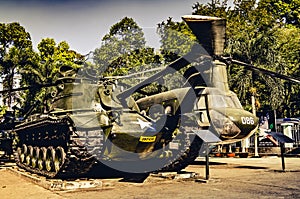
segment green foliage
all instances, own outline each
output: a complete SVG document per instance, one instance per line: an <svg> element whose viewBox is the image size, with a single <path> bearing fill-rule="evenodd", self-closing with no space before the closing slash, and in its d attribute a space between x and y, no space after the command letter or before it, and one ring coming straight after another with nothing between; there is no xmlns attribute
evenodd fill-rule
<svg viewBox="0 0 300 199"><path fill-rule="evenodd" d="M190 51L192 46L195 44L196 40L195 36L192 33L185 22L174 22L171 17L168 20L164 21L158 25L157 31L161 38L160 41L161 44L160 49L162 55L163 55L165 63L166 62L171 62Z"/></svg>
<svg viewBox="0 0 300 199"><path fill-rule="evenodd" d="M213 0L210 4L210 2L206 4L202 4L198 2L195 3L192 8L194 9L194 10L193 14L207 16L211 16L223 18L227 18L227 11L229 7L228 6L228 0L221 1L219 0Z"/></svg>
<svg viewBox="0 0 300 199"><path fill-rule="evenodd" d="M0 106L0 118L4 116L2 115L4 115L8 108L7 106Z"/></svg>
<svg viewBox="0 0 300 199"><path fill-rule="evenodd" d="M276 46L277 64L280 72L286 75L294 77L300 77L300 66L299 62L300 48L300 28L291 25L287 25L276 32L276 37L278 38L278 42ZM284 99L284 104L286 105L282 111L287 117L295 116L300 114L300 85L292 84L289 82L285 82L281 85L284 87L283 95Z"/></svg>
<svg viewBox="0 0 300 199"><path fill-rule="evenodd" d="M162 22L158 24L157 31L161 39L160 40L161 45L160 48L160 52L163 57L163 63L166 65L174 61L180 57L191 51L192 46L198 43L196 38L185 22L181 21L182 22L174 22L170 16L167 20ZM164 85L163 89L169 90L181 87L186 80L184 79L183 75L186 70L189 66L187 66L175 73L164 76L161 81Z"/></svg>
<svg viewBox="0 0 300 199"><path fill-rule="evenodd" d="M69 49L69 45L65 41L61 42L57 45L53 39L46 38L41 41L38 46L39 53L33 51L30 35L19 23L13 23L4 24L0 23L0 71L3 81L3 85L4 89L10 90L15 86L14 81L16 74L21 75L20 84L19 86L33 86L39 84L45 84L54 82L58 76L58 71L60 67L66 65L75 68L79 68L77 61L83 60L83 56ZM49 90L45 88L39 89L33 87L25 92L10 92L6 95L3 95L5 104L10 107L12 100L19 103L25 107L25 108L37 100L44 102L47 94Z"/></svg>
<svg viewBox="0 0 300 199"><path fill-rule="evenodd" d="M111 75L119 74L124 74L133 67L137 63L133 59L140 63L143 55L144 55L143 50L145 47L145 41L144 34L142 30L132 18L125 17L119 22L113 25L110 29L109 33L105 35L102 39L102 44L100 48L95 49L93 59L100 74L105 73Z"/></svg>
<svg viewBox="0 0 300 199"><path fill-rule="evenodd" d="M0 23L0 73L3 79L3 87L6 89L12 89L14 85L13 81L16 73L21 69L31 62L31 55L33 54L31 38L29 33L25 31L25 29L18 23L15 22L6 24L4 23ZM13 93L8 93L8 95L2 96L9 106L13 100L15 101L18 97Z"/></svg>
<svg viewBox="0 0 300 199"><path fill-rule="evenodd" d="M45 38L38 44L38 48L39 52L35 56L35 61L33 65L28 65L23 70L22 76L23 84L28 85L32 85L39 84L41 85L54 83L60 75L59 71L62 66L69 66L75 69L82 67L76 63L82 61L84 57L78 53L74 51L69 49L67 42L63 41L57 44L52 38ZM43 88L39 89L33 88L26 91L27 95L25 103L26 105L30 105L34 101L38 100L45 103L43 105L47 107L47 98L49 98L48 94L51 92L52 88Z"/></svg>
<svg viewBox="0 0 300 199"><path fill-rule="evenodd" d="M57 74L59 71L60 67L65 66L69 66L75 69L81 67L75 62L82 60L83 56L79 54L74 51L69 49L69 44L68 46L67 42L63 41L56 45L54 39L50 38L45 38L47 39L42 39L42 41L38 44L39 56L39 62L37 63L37 67L36 69L32 68L29 68L29 71L34 73L36 76L38 82L43 83L51 83L57 79L54 78L57 78Z"/></svg>
<svg viewBox="0 0 300 199"><path fill-rule="evenodd" d="M300 22L300 1L298 0L261 0L258 5L259 10L260 9L264 9L269 16L278 22L289 24L293 25L299 28Z"/></svg>
<svg viewBox="0 0 300 199"><path fill-rule="evenodd" d="M122 76L131 75L135 73L139 73L143 71L154 68L161 64L161 56L155 53L153 48L150 48L145 45L146 42L142 30L132 18L125 17L119 22L113 25L110 29L109 33L105 35L102 39L102 44L100 48L95 49L93 59L97 70L99 75L106 76ZM139 74L140 78L136 78L134 75L129 78L125 78L119 79L119 84L125 85L132 86L140 82L145 74ZM153 84L143 90L147 93L153 93L158 92L157 86ZM138 98L142 96L137 94L133 97Z"/></svg>

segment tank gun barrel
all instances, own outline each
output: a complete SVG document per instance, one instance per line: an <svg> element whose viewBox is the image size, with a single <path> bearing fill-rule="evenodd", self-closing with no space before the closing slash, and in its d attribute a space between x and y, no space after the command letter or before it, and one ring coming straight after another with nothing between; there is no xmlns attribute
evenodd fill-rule
<svg viewBox="0 0 300 199"><path fill-rule="evenodd" d="M38 89L44 87L49 87L57 85L56 83L52 83L50 84L37 84L32 86L22 87L10 89L1 90L0 93L1 94L11 92L13 92L27 90L34 88Z"/></svg>
<svg viewBox="0 0 300 199"><path fill-rule="evenodd" d="M30 86L16 88L10 89L1 90L0 93L1 94L10 92L14 92L27 90L31 89L35 88L33 89L38 89L46 87L58 86L57 85L61 84L62 80L62 79L58 79L58 80L52 83L38 84L37 84ZM63 79L68 79L69 78L65 78Z"/></svg>

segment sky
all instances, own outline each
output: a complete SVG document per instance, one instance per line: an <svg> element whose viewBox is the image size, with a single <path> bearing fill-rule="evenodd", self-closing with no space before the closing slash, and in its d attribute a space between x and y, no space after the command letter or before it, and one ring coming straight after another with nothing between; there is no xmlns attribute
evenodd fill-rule
<svg viewBox="0 0 300 199"><path fill-rule="evenodd" d="M159 38L155 32L157 24L171 17L176 21L181 21L181 16L193 13L192 7L196 2L205 3L211 0L118 0L41 0L0 0L0 23L19 22L31 36L34 48L37 49L37 44L44 38L54 38L57 43L65 41L69 44L71 49L76 51L82 54L86 54L101 46L101 40L103 36L109 32L110 27L126 16L134 19L143 30L147 42L147 46L159 48Z"/></svg>

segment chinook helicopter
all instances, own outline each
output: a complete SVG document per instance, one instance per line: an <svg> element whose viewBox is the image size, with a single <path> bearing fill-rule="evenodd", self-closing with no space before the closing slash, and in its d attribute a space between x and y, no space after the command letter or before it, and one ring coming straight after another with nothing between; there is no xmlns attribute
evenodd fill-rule
<svg viewBox="0 0 300 199"><path fill-rule="evenodd" d="M202 45L196 45L186 54L139 83L124 90L116 80L122 82L117 77L99 78L85 70L77 71L68 67L61 67L60 72L61 77L54 84L36 85L36 88L47 87L53 88L48 99L52 107L46 112L32 114L36 104L21 118L11 117L4 123L0 125L1 131L14 135L13 147L16 164L28 171L51 178L79 177L84 175L96 164L104 165L119 171L131 173L146 173L156 171L179 171L187 166L197 158L203 143L200 134L208 131L217 136L225 143L230 143L240 141L252 135L258 127L258 117L243 109L235 93L229 90L226 73L226 61L235 62L222 57L225 38L225 20L214 17L190 15L183 18L196 36ZM144 96L135 101L132 95L139 92L152 83L160 80L163 76L174 73L185 67L189 67L183 75L186 81L181 87L156 94ZM29 88L18 88L9 92L24 90ZM244 64L255 71L252 65ZM9 91L0 91L1 94Z"/></svg>

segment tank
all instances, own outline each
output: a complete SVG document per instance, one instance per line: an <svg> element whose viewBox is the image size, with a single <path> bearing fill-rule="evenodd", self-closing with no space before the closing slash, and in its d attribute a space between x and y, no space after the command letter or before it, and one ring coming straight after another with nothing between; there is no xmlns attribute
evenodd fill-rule
<svg viewBox="0 0 300 199"><path fill-rule="evenodd" d="M120 98L115 93L120 95L125 92L119 91L115 79L111 78L100 78L92 77L85 72L81 73L69 68L67 71L65 67L60 70L61 77L51 87L49 95L50 109L44 113L28 113L22 118L15 118L10 122L6 122L5 132L14 135L13 147L16 164L20 167L32 173L41 175L51 178L63 178L84 176L94 165L99 163L120 171L132 173L145 173L155 171L178 171L185 167L198 156L198 152L201 146L201 140L192 133L186 131L185 127L179 125L180 120L178 111L190 89L179 90L165 93L163 98L164 106L159 103L151 104L153 113L142 113L141 108L146 109L142 98L138 103L130 97ZM178 94L182 98L178 102ZM162 110L167 106L169 110Z"/></svg>
<svg viewBox="0 0 300 199"><path fill-rule="evenodd" d="M145 173L163 171L179 171L189 165L198 157L203 145L203 135L210 133L220 138L222 143L230 143L239 141L253 134L258 126L258 119L252 114L243 109L234 93L229 90L226 73L226 65L219 60L213 59L214 55L220 55L223 45L225 32L213 27L220 27L225 24L217 18L186 16L184 18L196 36L201 35L196 27L200 27L204 24L208 35L212 32L220 32L213 35L206 46L211 46L208 54L200 45L195 45L190 52L136 85L125 88L120 82L119 77L95 77L91 71L75 70L69 67L62 67L59 72L60 76L53 84L41 85L49 88L47 103L49 107L45 112L32 114L36 104L21 118L15 117L4 125L2 130L14 137L13 148L16 165L30 172L52 178L80 177L85 175L95 165L104 165L119 171L130 173ZM156 94L147 95L135 101L132 95L139 92L153 82L158 81L166 75L174 73L198 60L200 57L203 61L196 66L192 66L185 72L186 84L181 87ZM15 90L24 90L29 88L21 88Z"/></svg>

